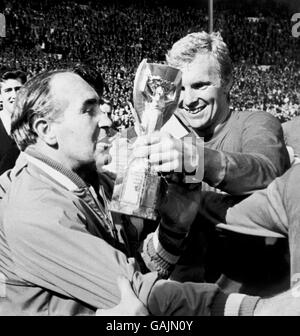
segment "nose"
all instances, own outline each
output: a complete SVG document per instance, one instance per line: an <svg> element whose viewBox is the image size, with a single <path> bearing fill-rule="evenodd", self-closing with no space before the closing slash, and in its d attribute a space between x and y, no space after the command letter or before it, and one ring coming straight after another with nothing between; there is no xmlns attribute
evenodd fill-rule
<svg viewBox="0 0 300 336"><path fill-rule="evenodd" d="M11 92L10 98L14 98L15 100L17 93L17 92L14 88Z"/></svg>
<svg viewBox="0 0 300 336"><path fill-rule="evenodd" d="M110 118L108 117L106 113L101 112L99 113L98 126L100 128L104 128L108 129L112 127L112 122Z"/></svg>
<svg viewBox="0 0 300 336"><path fill-rule="evenodd" d="M185 89L182 93L182 99L183 107L188 107L186 108L192 109L197 106L198 98L195 93L192 89Z"/></svg>

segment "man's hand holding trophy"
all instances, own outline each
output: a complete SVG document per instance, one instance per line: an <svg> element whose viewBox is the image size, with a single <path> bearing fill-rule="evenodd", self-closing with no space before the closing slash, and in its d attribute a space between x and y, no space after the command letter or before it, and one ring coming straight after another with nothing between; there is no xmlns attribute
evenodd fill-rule
<svg viewBox="0 0 300 336"><path fill-rule="evenodd" d="M158 209L168 203L166 197L163 197L164 192L161 188L161 175L154 164L152 164L150 159L151 153L140 153L141 144L146 141L150 143L155 143L155 139L161 128L171 117L177 107L181 89L181 70L163 64L149 63L144 59L139 66L135 76L133 97L134 103L134 107L133 112L135 120L135 130L138 137L129 157L128 164L126 169L121 169L117 174L112 199L109 207L111 211L152 220L156 220L158 213ZM167 138L171 136L165 133L166 139L165 144L160 142L160 146L168 146ZM178 140L179 152L181 151L182 141ZM174 190L173 186L170 190Z"/></svg>

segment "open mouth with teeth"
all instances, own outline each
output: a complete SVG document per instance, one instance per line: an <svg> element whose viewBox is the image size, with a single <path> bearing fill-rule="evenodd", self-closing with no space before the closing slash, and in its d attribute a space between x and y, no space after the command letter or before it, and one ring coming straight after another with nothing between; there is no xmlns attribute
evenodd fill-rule
<svg viewBox="0 0 300 336"><path fill-rule="evenodd" d="M195 115L202 112L209 104L208 102L203 99L199 98L191 104L189 105L184 105L183 103L183 109L188 113L192 115Z"/></svg>
<svg viewBox="0 0 300 336"><path fill-rule="evenodd" d="M203 104L203 105L196 107L198 108L192 109L186 109L187 112L194 115L195 114L197 114L201 112L207 105L208 104Z"/></svg>

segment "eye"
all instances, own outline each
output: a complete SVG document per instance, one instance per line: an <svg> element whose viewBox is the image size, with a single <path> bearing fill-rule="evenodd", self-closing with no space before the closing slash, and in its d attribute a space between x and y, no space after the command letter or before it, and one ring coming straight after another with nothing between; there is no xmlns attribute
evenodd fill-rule
<svg viewBox="0 0 300 336"><path fill-rule="evenodd" d="M85 114L94 115L95 113L96 108L94 106L90 106L83 109L83 114Z"/></svg>
<svg viewBox="0 0 300 336"><path fill-rule="evenodd" d="M194 90L195 88L196 90L205 88L206 86L202 84L197 84L194 86Z"/></svg>
<svg viewBox="0 0 300 336"><path fill-rule="evenodd" d="M208 88L211 84L211 83L204 82L200 82L198 83L194 83L196 84L192 85L192 88L196 90L204 90Z"/></svg>

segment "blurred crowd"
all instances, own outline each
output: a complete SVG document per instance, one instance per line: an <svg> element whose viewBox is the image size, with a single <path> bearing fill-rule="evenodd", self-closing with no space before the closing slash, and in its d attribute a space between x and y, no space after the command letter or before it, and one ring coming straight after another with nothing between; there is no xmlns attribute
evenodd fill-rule
<svg viewBox="0 0 300 336"><path fill-rule="evenodd" d="M295 116L300 114L300 75L299 66L297 66L295 61L291 60L282 65L262 66L257 66L249 64L241 64L235 67L235 80L231 92L232 108L237 110L254 109L264 110L274 115L282 122L292 119Z"/></svg>
<svg viewBox="0 0 300 336"><path fill-rule="evenodd" d="M31 76L46 69L54 68L68 61L87 61L93 64L103 75L108 87L105 93L110 99L112 104L112 118L119 129L129 127L133 121L127 101L132 101L132 91L135 72L138 65L143 58L156 62L163 62L167 51L175 41L192 31L207 30L208 26L207 8L167 6L163 1L159 6L156 1L147 1L127 0L125 4L120 1L90 1L79 4L74 1L47 0L43 1L32 0L24 2L13 0L5 1L1 11L6 17L6 37L0 40L1 45L0 66L6 65L22 69ZM219 30L230 49L235 68L235 80L231 95L231 108L242 110L250 108L265 110L275 115L282 121L288 120L299 113L300 74L299 61L296 57L300 49L300 39L294 38L291 33L292 24L288 12L281 7L259 8L252 5L251 8L215 9L215 23L214 30Z"/></svg>

